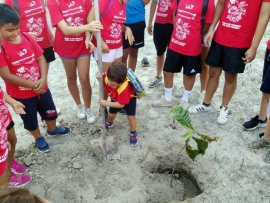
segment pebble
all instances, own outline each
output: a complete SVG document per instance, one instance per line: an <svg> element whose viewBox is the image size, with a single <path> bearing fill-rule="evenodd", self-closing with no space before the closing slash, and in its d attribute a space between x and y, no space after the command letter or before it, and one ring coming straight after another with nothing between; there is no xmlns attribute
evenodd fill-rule
<svg viewBox="0 0 270 203"><path fill-rule="evenodd" d="M37 161L38 164L40 165L44 163L44 158L39 158Z"/></svg>
<svg viewBox="0 0 270 203"><path fill-rule="evenodd" d="M32 163L32 154L30 154L24 159L24 163L27 167L31 165Z"/></svg>
<svg viewBox="0 0 270 203"><path fill-rule="evenodd" d="M81 169L82 167L82 165L81 164L77 162L73 162L73 168L76 169Z"/></svg>
<svg viewBox="0 0 270 203"><path fill-rule="evenodd" d="M69 180L72 179L73 175L71 173L68 177Z"/></svg>

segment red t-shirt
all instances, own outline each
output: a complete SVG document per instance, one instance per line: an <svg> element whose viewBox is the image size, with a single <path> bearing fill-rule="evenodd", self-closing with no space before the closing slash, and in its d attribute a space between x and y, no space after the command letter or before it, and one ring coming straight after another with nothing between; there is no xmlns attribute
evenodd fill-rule
<svg viewBox="0 0 270 203"><path fill-rule="evenodd" d="M114 0L113 4L110 9L100 20L100 21L103 26L103 30L101 30L101 36L104 42L108 45L109 49L116 49L121 47L123 43L122 42L122 26L126 19L126 7L125 3L122 3L118 0ZM99 10L101 14L105 12L106 11L109 4L110 0L99 0ZM96 41L94 38L93 42L96 47Z"/></svg>
<svg viewBox="0 0 270 203"><path fill-rule="evenodd" d="M87 24L87 17L92 7L92 2L89 0L58 0L58 4L56 0L48 0L48 8L50 13L52 25L54 27L56 27L54 47L55 52L59 55L64 57L68 57L77 58L81 54L88 54L90 49L86 49L85 42L85 33L78 34L74 35L66 36L64 34L57 25L60 21L64 20L68 26L72 26L75 27Z"/></svg>
<svg viewBox="0 0 270 203"><path fill-rule="evenodd" d="M26 37L20 33L21 43L17 44L12 44L6 41L2 41L2 45L4 48L4 52L2 49L0 52L0 68L3 67L8 66L11 74L12 74L29 81L34 82L40 79L40 70L39 65L36 59L43 54L43 51L33 38L25 32ZM32 90L33 89L18 86L5 82L6 86L6 91L11 97L24 99L25 98L30 98L38 95ZM48 89L47 84L44 90Z"/></svg>
<svg viewBox="0 0 270 203"><path fill-rule="evenodd" d="M109 95L111 99L117 102L122 105L128 104L131 98L133 98L135 96L135 92L131 84L129 82L128 84L124 90L119 94L118 95L118 91L117 91L119 87L115 88L110 87L105 81L108 79L106 73L103 74L104 87L107 91L108 93L108 97ZM125 82L127 79L124 81Z"/></svg>
<svg viewBox="0 0 270 203"><path fill-rule="evenodd" d="M177 13L174 28L169 46L170 49L178 53L183 54L189 56L196 56L200 54L202 50L201 41L201 22L202 8L203 0L197 1L199 0L181 0L177 7L176 0L173 1L172 8L173 10L177 10ZM204 21L206 23L211 25L214 13L215 6L214 0L209 0L208 6Z"/></svg>
<svg viewBox="0 0 270 203"><path fill-rule="evenodd" d="M6 129L9 124L9 123L7 125L7 123L9 116L11 117L5 101L3 92L0 86L0 113L1 111L0 120L0 175L4 173L6 169L6 162L8 154L7 141L7 131ZM12 120L8 121L10 122Z"/></svg>
<svg viewBox="0 0 270 203"><path fill-rule="evenodd" d="M29 1L25 2L24 0L18 0L19 9L20 13L19 14L21 19L20 24L20 31L23 32L37 32L38 36L36 40L39 45L44 49L52 46L52 43L51 36L49 28L46 17L46 10L45 8L42 0ZM5 4L7 4L13 7L14 7L13 0L4 0Z"/></svg>
<svg viewBox="0 0 270 203"><path fill-rule="evenodd" d="M158 2L158 6L156 11L156 15L155 22L158 23L162 24L166 24L168 23L173 24L173 11L171 7L173 0L166 0L168 1L159 0Z"/></svg>
<svg viewBox="0 0 270 203"><path fill-rule="evenodd" d="M247 0L243 1L237 0L226 0L225 4L224 9L220 18L219 24L215 33L214 38L215 41L222 45L237 48L250 48L254 35L258 20L261 6L263 2L270 2L270 0Z"/></svg>
<svg viewBox="0 0 270 203"><path fill-rule="evenodd" d="M267 46L270 51L270 38L267 42Z"/></svg>

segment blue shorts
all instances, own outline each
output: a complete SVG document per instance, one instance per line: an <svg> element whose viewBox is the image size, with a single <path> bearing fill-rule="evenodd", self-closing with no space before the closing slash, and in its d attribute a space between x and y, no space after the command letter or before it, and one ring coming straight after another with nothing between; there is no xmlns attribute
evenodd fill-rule
<svg viewBox="0 0 270 203"><path fill-rule="evenodd" d="M136 102L137 98L133 97L135 98L131 98L128 104L127 104L122 108L125 109L126 111L126 115L131 116L135 116L136 114ZM121 108L116 108L110 107L109 109L109 113L114 114L118 113L118 112ZM116 101L112 100L110 101L114 102Z"/></svg>
<svg viewBox="0 0 270 203"><path fill-rule="evenodd" d="M50 90L48 89L45 94L40 94L39 97L37 96L25 99L13 98L16 100L20 102L25 106L24 111L25 109L26 114L22 114L20 115L22 119L24 124L24 128L29 131L31 131L36 130L38 126L38 122L37 113L40 115L42 120L56 120L57 116L56 108L55 107Z"/></svg>

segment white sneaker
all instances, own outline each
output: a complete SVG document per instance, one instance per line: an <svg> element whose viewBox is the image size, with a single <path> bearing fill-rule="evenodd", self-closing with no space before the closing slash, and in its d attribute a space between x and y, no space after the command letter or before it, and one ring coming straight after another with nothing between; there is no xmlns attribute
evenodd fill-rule
<svg viewBox="0 0 270 203"><path fill-rule="evenodd" d="M86 113L87 118L87 122L90 124L93 124L96 120L96 118L91 111Z"/></svg>
<svg viewBox="0 0 270 203"><path fill-rule="evenodd" d="M180 100L180 101L179 105L185 110L187 110L189 106L189 103L188 102L184 100Z"/></svg>
<svg viewBox="0 0 270 203"><path fill-rule="evenodd" d="M84 109L85 108L78 108L77 117L80 119L85 119L86 117L86 113Z"/></svg>
<svg viewBox="0 0 270 203"><path fill-rule="evenodd" d="M189 107L188 110L189 113L196 113L206 111L210 111L212 106L211 105L211 104L208 106L203 105L203 103L202 103L192 106Z"/></svg>
<svg viewBox="0 0 270 203"><path fill-rule="evenodd" d="M226 124L228 120L228 107L220 107L219 115L217 119L217 122L220 124Z"/></svg>
<svg viewBox="0 0 270 203"><path fill-rule="evenodd" d="M170 107L174 106L174 102L171 100L172 101L167 101L163 95L160 100L154 101L152 104L153 107Z"/></svg>
<svg viewBox="0 0 270 203"><path fill-rule="evenodd" d="M204 101L204 99L206 92L204 89L202 92L201 91L198 99L198 103L201 103L199 102Z"/></svg>

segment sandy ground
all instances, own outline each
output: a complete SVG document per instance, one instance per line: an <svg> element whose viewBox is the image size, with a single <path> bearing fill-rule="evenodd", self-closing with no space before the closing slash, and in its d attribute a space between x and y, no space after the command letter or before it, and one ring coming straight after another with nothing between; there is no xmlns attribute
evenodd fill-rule
<svg viewBox="0 0 270 203"><path fill-rule="evenodd" d="M98 161L91 148L90 141L100 135L95 133L96 125L89 125L85 120L81 121L76 116L76 106L69 93L66 83L66 78L62 64L59 58L51 64L48 79L50 88L56 105L62 112L58 120L61 124L71 126L73 133L65 137L51 138L46 137L46 128L40 128L53 149L49 153L40 154L34 146L34 140L28 132L24 130L20 117L12 112L18 141L16 155L19 160L29 165L29 173L33 178L32 182L26 187L35 193L47 198L54 203L146 203L180 202L178 201L205 203L229 202L236 203L256 202L265 203L270 202L269 170L270 166L262 161L266 149L250 150L247 146L252 141L258 139L258 134L264 130L260 129L252 131L244 131L241 126L242 123L255 115L259 109L261 94L259 90L262 73L264 53L266 46L265 41L270 38L270 24L259 47L256 59L247 67L244 74L239 75L238 81L238 87L229 107L231 111L228 123L224 125L218 125L216 121L221 100L224 79L222 74L220 85L213 99L213 109L209 112L191 116L193 125L202 133L213 136L220 135L219 141L210 145L205 155L197 157L194 162L188 158L186 154L182 153L177 162L176 176L173 181L173 187L170 187L170 172L173 166L175 158L184 144L184 140L181 136L185 131L178 123L174 123L169 113L170 108L152 108L152 102L160 98L163 90L163 84L151 90L147 86L155 74L155 49L152 41L152 37L145 33L146 46L139 51L138 64L136 73L146 88L147 95L148 96L138 101L137 113L138 125L138 146L133 148L129 146L128 123L125 116L118 115L113 128L108 133L118 136L118 152L102 162ZM98 67L91 59L91 82L93 89L92 106L94 113L98 117L98 84L94 77ZM196 82L191 98L192 102L196 101L199 94L199 76ZM175 78L176 91L180 91L182 84L182 74L177 74ZM140 67L140 60L147 55L150 67ZM175 97L176 104L181 99ZM202 193L198 195L198 187ZM197 179L197 185L193 183Z"/></svg>

